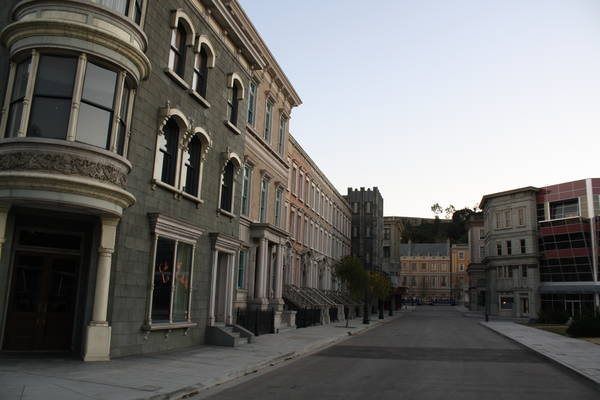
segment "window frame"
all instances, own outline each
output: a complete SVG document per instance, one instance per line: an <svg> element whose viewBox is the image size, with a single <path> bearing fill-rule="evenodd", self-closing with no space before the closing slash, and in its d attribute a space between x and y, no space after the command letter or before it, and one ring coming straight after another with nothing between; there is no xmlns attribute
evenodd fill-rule
<svg viewBox="0 0 600 400"><path fill-rule="evenodd" d="M265 116L263 136L264 140L268 143L271 143L271 136L273 113L274 101L268 96L265 103Z"/></svg>
<svg viewBox="0 0 600 400"><path fill-rule="evenodd" d="M149 331L181 328L186 329L197 326L199 324L192 321L192 310L194 291L194 276L196 256L196 251L200 237L205 233L202 230L179 220L158 214L149 214L152 238L152 258L149 266L148 277L153 283L156 263L158 239L162 238L176 242L173 256L173 260L177 261L177 250L180 242L192 246L190 265L190 271L188 292L187 317L186 321L173 321L173 302L174 292L172 288L171 291L169 321L160 321L154 322L152 318L154 291L154 284L148 284L146 315L143 330ZM176 279L171 279L173 286Z"/></svg>

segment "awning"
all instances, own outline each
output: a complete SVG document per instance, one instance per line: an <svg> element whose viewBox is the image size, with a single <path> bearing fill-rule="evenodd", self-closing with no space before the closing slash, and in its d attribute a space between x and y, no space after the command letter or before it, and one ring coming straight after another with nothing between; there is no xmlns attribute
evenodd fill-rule
<svg viewBox="0 0 600 400"><path fill-rule="evenodd" d="M592 282L588 283L579 283L557 284L544 284L540 285L539 290L540 294L589 294L600 293L600 284Z"/></svg>

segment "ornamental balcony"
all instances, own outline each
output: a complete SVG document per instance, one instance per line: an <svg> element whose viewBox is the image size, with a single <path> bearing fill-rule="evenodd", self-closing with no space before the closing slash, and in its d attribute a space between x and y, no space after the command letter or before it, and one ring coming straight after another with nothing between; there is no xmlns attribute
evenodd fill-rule
<svg viewBox="0 0 600 400"><path fill-rule="evenodd" d="M123 157L113 152L86 144L70 141L40 138L19 137L15 138L3 139L0 148L0 202L23 206L47 206L51 207L62 206L95 214L121 216L123 210L135 203L135 197L127 191L127 177L131 169L131 164Z"/></svg>
<svg viewBox="0 0 600 400"><path fill-rule="evenodd" d="M14 22L5 27L0 34L0 42L9 49L11 58L20 53L42 48L60 49L102 58L125 69L137 82L148 77L151 65L145 54L147 47L147 38L140 26L145 5L143 1L65 0L23 0L14 7L11 14Z"/></svg>

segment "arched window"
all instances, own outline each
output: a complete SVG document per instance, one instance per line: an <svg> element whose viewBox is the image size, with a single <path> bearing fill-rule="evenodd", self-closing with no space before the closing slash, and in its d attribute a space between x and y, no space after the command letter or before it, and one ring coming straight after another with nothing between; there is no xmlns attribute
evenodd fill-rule
<svg viewBox="0 0 600 400"><path fill-rule="evenodd" d="M196 54L196 58L194 68L193 85L193 89L199 94L203 97L206 97L206 93L208 73L208 55L205 47L201 46L199 53Z"/></svg>
<svg viewBox="0 0 600 400"><path fill-rule="evenodd" d="M233 191L235 166L231 159L227 163L221 178L221 195L220 208L225 211L232 212L233 206Z"/></svg>
<svg viewBox="0 0 600 400"><path fill-rule="evenodd" d="M201 147L202 147L200 139L195 135L191 140L188 146L188 150L184 153L182 177L183 187L183 191L195 197L198 197L199 182L201 155Z"/></svg>
<svg viewBox="0 0 600 400"><path fill-rule="evenodd" d="M172 36L171 40L169 58L169 68L179 76L184 79L185 67L184 69L185 63L186 49L187 33L185 29L181 23L172 31Z"/></svg>
<svg viewBox="0 0 600 400"><path fill-rule="evenodd" d="M159 164L158 166L161 174L160 177L161 181L175 187L175 182L177 167L177 158L179 135L179 127L172 117L166 124L163 130L163 135L160 135L159 142Z"/></svg>
<svg viewBox="0 0 600 400"><path fill-rule="evenodd" d="M227 122L234 126L237 125L238 116L239 108L239 103L244 97L244 88L238 75L234 73L230 75L227 94Z"/></svg>

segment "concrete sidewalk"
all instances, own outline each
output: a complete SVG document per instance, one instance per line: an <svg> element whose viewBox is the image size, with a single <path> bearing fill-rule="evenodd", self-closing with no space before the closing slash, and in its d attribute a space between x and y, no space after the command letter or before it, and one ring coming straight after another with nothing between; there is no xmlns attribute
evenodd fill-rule
<svg viewBox="0 0 600 400"><path fill-rule="evenodd" d="M567 337L538 329L511 322L503 321L482 322L480 324L522 345L571 370L600 385L600 346L586 341Z"/></svg>
<svg viewBox="0 0 600 400"><path fill-rule="evenodd" d="M229 347L201 346L164 353L120 358L107 362L85 363L76 359L27 357L5 353L0 356L0 400L25 400L42 399L46 400L103 399L135 400L148 399L178 399L282 362L334 344L399 317L408 310L404 310L393 317L386 316L384 320L378 320L374 314L369 325L363 325L361 319L353 319L347 329L344 322L287 331L280 333L256 337L254 343L233 348Z"/></svg>

